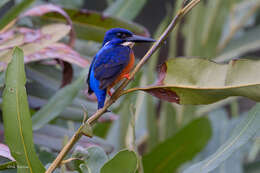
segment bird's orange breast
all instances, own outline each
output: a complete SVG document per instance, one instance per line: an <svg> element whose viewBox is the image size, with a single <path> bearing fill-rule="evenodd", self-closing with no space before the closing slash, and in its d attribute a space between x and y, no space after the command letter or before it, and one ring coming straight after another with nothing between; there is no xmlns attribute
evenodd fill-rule
<svg viewBox="0 0 260 173"><path fill-rule="evenodd" d="M133 67L135 62L135 57L133 52L131 49L130 55L130 59L128 64L123 70L113 83L111 84L109 88L111 88L121 80L124 78L124 75L129 74Z"/></svg>

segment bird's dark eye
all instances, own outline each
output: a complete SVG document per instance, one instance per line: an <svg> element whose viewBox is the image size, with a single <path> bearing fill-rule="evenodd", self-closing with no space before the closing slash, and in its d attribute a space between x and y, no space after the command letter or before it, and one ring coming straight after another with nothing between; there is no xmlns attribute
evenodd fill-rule
<svg viewBox="0 0 260 173"><path fill-rule="evenodd" d="M128 36L124 33L117 33L117 37L123 39L127 37Z"/></svg>

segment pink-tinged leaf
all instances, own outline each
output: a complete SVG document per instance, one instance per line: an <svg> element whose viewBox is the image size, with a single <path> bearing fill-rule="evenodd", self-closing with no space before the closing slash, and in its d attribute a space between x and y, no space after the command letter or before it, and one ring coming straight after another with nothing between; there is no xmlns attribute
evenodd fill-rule
<svg viewBox="0 0 260 173"><path fill-rule="evenodd" d="M11 30L6 32L0 33L0 44L4 43L6 41L11 38L14 34L14 30Z"/></svg>
<svg viewBox="0 0 260 173"><path fill-rule="evenodd" d="M20 28L15 28L11 30L4 33L0 34L0 50L4 50L13 48L13 47L22 45L27 43L36 42L43 38L43 37L47 37L47 35L42 34L40 30L35 30L27 28L22 27Z"/></svg>
<svg viewBox="0 0 260 173"><path fill-rule="evenodd" d="M6 47L7 45L11 48L14 46L19 46L24 51L24 55L27 56L35 53L55 43L68 34L71 29L71 27L67 25L61 24L50 24L52 25L47 25L43 27L38 31L34 31L30 29L20 28L16 30L15 35L4 42L4 43L0 44L0 49L2 47L1 46ZM4 49L0 51L0 61L6 64L8 64L10 61L12 57L12 50L10 49ZM0 66L0 71L4 70L3 66ZM37 36L31 36L35 34Z"/></svg>
<svg viewBox="0 0 260 173"><path fill-rule="evenodd" d="M15 161L15 160L11 155L11 153L9 147L7 145L0 143L0 156L7 158L10 160Z"/></svg>
<svg viewBox="0 0 260 173"><path fill-rule="evenodd" d="M89 64L88 60L85 59L78 54L78 53L68 46L62 43L55 43L35 53L25 56L25 63L27 63L42 60L53 59L57 58L62 60L79 66L83 68L84 68Z"/></svg>
<svg viewBox="0 0 260 173"><path fill-rule="evenodd" d="M47 13L55 12L60 14L65 18L67 22L71 27L70 38L69 44L72 48L74 46L75 40L75 32L73 28L72 21L67 13L60 7L56 5L50 4L43 4L45 5L40 5L30 9L20 16L20 18L28 16L41 16Z"/></svg>

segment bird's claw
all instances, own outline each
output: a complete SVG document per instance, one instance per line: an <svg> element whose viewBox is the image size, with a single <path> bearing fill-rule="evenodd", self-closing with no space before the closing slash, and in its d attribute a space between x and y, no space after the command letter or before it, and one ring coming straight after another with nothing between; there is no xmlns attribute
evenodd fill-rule
<svg viewBox="0 0 260 173"><path fill-rule="evenodd" d="M111 98L112 94L112 93L109 89L108 91L108 94Z"/></svg>
<svg viewBox="0 0 260 173"><path fill-rule="evenodd" d="M128 73L126 74L125 74L121 77L126 78L129 80L132 78L130 78L130 74Z"/></svg>
<svg viewBox="0 0 260 173"><path fill-rule="evenodd" d="M107 109L105 113L113 112L111 110Z"/></svg>

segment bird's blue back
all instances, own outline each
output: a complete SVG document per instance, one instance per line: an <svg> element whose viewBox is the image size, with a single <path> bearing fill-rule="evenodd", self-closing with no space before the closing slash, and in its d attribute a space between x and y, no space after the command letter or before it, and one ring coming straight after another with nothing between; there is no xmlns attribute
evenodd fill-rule
<svg viewBox="0 0 260 173"><path fill-rule="evenodd" d="M107 87L113 83L128 63L129 62L130 48L111 41L110 43L104 45L98 52L94 58L90 67L89 75L88 79L89 89L89 93L95 92L94 93L96 94L98 102L98 109L102 108L104 105L104 101L106 97Z"/></svg>

